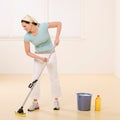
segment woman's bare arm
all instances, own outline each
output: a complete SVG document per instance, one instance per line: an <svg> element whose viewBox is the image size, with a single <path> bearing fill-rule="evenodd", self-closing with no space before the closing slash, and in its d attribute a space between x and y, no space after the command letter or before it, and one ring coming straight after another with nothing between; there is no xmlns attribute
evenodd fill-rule
<svg viewBox="0 0 120 120"><path fill-rule="evenodd" d="M56 32L55 41L54 42L55 46L59 44L60 41L59 38L61 32L62 24L61 22L49 22L48 24L48 28L57 28Z"/></svg>
<svg viewBox="0 0 120 120"><path fill-rule="evenodd" d="M31 52L30 47L30 43L25 41L24 40L24 45L25 51L28 56L33 58L42 60L43 62L47 62L47 58L38 56Z"/></svg>

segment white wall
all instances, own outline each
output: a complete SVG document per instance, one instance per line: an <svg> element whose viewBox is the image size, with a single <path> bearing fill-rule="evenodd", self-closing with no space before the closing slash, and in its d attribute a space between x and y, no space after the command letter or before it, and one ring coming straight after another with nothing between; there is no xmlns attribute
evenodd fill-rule
<svg viewBox="0 0 120 120"><path fill-rule="evenodd" d="M115 73L120 79L120 0L116 0L116 38L115 51L114 50L115 54L115 62L114 60L115 64Z"/></svg>
<svg viewBox="0 0 120 120"><path fill-rule="evenodd" d="M113 71L113 46L114 40L113 42L114 36L114 1L112 0L86 0L82 2L85 2L85 17L82 21L85 25L84 33L85 39L81 44L80 42L80 62L81 62L80 67L82 67L82 72L95 73L112 73ZM82 59L82 63L81 60L81 58Z"/></svg>
<svg viewBox="0 0 120 120"><path fill-rule="evenodd" d="M114 0L81 0L81 12L80 10L81 16L81 23L80 25L81 29L80 38L61 38L61 42L59 47L56 49L57 53L58 61L58 68L60 73L113 73L114 69L113 59L114 53L114 28L115 24L114 19ZM32 69L32 59L26 56L24 52L23 39L1 39L0 44L0 73L31 73Z"/></svg>

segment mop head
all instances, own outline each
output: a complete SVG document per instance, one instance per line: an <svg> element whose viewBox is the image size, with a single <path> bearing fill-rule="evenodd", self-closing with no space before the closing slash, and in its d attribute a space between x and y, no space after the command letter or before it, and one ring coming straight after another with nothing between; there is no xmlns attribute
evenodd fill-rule
<svg viewBox="0 0 120 120"><path fill-rule="evenodd" d="M26 113L24 113L23 108L22 106L16 113L15 111L15 115L21 117L26 117Z"/></svg>

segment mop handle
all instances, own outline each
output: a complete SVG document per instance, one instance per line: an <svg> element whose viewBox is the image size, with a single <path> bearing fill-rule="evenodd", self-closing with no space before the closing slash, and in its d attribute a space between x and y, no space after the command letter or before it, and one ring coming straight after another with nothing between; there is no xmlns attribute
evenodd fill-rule
<svg viewBox="0 0 120 120"><path fill-rule="evenodd" d="M40 77L47 63L48 62L45 62L39 75L38 78L28 85L28 88L31 88L35 85L33 84L37 84L36 83ZM51 51L49 56L48 57L48 61L49 61L52 54L55 49L54 47L54 50Z"/></svg>

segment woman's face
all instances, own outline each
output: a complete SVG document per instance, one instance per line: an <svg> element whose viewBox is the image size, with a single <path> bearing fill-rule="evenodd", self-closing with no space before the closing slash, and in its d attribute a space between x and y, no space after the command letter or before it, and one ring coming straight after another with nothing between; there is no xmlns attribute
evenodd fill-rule
<svg viewBox="0 0 120 120"><path fill-rule="evenodd" d="M21 24L25 31L30 32L31 32L32 27L32 23L28 23L30 24L23 22Z"/></svg>

